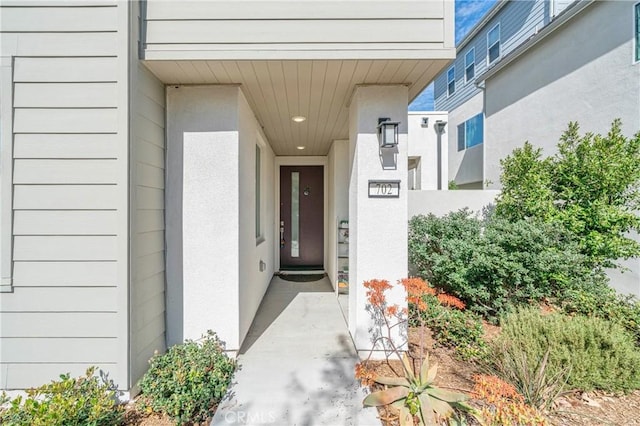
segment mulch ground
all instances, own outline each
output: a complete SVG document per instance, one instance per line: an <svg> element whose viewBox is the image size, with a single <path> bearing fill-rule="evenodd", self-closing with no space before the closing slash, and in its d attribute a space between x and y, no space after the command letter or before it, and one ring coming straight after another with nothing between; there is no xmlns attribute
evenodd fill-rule
<svg viewBox="0 0 640 426"><path fill-rule="evenodd" d="M553 411L546 414L549 424L555 426L617 426L640 425L640 390L627 395L613 395L600 392L583 393L579 392L567 392L557 400ZM427 329L425 333L424 343L425 351L429 353L430 363L438 363L438 372L435 384L440 387L466 393L470 393L474 385L472 375L484 373L478 364L457 359L452 349L438 347ZM399 361L392 360L388 362L371 362L376 374L384 376L394 376L401 371L401 366ZM416 358L419 354L420 330L412 327L409 331L409 354ZM395 426L399 425L397 417L389 410L383 408L378 410L384 426ZM485 338L490 339L496 336L499 332L499 328L485 323ZM469 417L468 421L471 426L478 423ZM478 402L471 399L470 404L474 405ZM382 389L378 385L374 385L374 389Z"/></svg>

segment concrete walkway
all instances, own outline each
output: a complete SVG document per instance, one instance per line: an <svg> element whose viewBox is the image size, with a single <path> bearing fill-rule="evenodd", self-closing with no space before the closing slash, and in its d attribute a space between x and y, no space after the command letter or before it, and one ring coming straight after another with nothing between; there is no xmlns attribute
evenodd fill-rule
<svg viewBox="0 0 640 426"><path fill-rule="evenodd" d="M357 358L341 309L327 278L320 281L307 283L290 282L274 277L260 307L238 358L240 369L236 374L227 396L215 415L211 425L275 425L380 426L376 409L361 407L365 392L354 378L354 368Z"/></svg>

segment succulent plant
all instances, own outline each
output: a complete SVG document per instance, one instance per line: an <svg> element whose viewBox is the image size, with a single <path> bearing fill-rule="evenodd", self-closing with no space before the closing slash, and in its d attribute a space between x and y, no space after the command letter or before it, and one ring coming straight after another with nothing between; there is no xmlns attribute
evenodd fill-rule
<svg viewBox="0 0 640 426"><path fill-rule="evenodd" d="M428 355L424 360L421 366L419 374L414 373L412 364L405 352L402 357L403 369L406 377L376 377L374 381L389 388L373 392L366 397L362 403L366 406L377 406L390 405L399 411L400 426L414 426L414 416L418 418L419 426L430 425L438 425L438 418L450 418L454 413L454 407L466 410L472 409L463 402L469 397L461 393L454 392L436 387L433 383L437 373L437 364L429 365Z"/></svg>

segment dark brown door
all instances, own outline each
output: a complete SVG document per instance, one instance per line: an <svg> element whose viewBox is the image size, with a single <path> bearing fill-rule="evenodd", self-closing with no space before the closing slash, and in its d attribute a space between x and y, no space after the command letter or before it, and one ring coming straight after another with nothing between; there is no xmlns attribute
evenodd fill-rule
<svg viewBox="0 0 640 426"><path fill-rule="evenodd" d="M324 249L323 245L324 233L324 183L322 166L281 166L280 171L280 261L281 269L323 269Z"/></svg>

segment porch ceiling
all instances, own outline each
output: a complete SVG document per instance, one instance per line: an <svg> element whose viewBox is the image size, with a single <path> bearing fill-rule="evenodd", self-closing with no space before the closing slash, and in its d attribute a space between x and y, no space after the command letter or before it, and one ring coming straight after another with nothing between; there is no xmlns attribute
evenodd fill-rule
<svg viewBox="0 0 640 426"><path fill-rule="evenodd" d="M348 104L355 85L363 84L406 84L409 88L409 101L413 100L446 64L449 59L437 60L326 60L282 61L145 61L145 65L165 84L240 84L245 95L264 131L275 153L280 156L303 155L327 155L333 140L349 138L348 121ZM305 116L307 121L300 123L292 122L292 116ZM305 150L298 150L296 146L305 146Z"/></svg>

